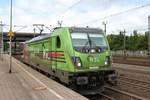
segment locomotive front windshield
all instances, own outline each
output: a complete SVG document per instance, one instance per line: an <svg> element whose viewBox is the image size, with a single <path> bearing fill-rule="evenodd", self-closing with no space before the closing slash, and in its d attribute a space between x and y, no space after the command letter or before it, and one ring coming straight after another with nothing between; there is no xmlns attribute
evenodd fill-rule
<svg viewBox="0 0 150 100"><path fill-rule="evenodd" d="M97 48L98 46L101 47L107 47L106 41L103 35L104 34L100 34L88 33L89 34L85 33L73 33L71 34L72 38L73 46L76 47L84 47L82 46L91 47L89 46L94 47L96 46Z"/></svg>

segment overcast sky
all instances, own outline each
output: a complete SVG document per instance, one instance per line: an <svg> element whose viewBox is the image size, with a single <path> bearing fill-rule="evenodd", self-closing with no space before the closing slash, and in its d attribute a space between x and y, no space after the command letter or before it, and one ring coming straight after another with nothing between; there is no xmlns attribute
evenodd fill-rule
<svg viewBox="0 0 150 100"><path fill-rule="evenodd" d="M13 0L13 24L16 25L24 25L29 27L19 31L28 31L33 32L33 28L32 25L35 24L43 24L47 26L53 25L51 26L56 28L57 24L58 19L59 20L63 20L63 26L81 26L86 27L84 26L103 28L102 22L105 21L107 22L107 34L119 32L117 31L125 29L128 33L129 34L135 29L139 31L147 31L148 19L148 15L150 15L150 6L147 6L143 8L135 10L130 11L119 15L108 17L106 17L119 12L125 11L129 9L148 4L150 4L150 0ZM3 22L4 23L8 25L9 23L10 0L0 0L0 18ZM21 28L20 27L16 27L12 29L16 31ZM6 26L3 30L7 31L10 29ZM49 31L47 30L45 29L45 31ZM107 18L103 19L105 17Z"/></svg>

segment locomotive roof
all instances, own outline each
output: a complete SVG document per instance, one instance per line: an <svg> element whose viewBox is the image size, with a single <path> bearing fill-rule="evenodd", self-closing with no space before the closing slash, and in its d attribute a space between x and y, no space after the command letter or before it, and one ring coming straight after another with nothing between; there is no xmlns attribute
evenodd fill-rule
<svg viewBox="0 0 150 100"><path fill-rule="evenodd" d="M79 27L71 27L69 28L70 32L79 32L92 33L98 33L102 34L103 33L102 29L95 28L91 28ZM41 35L36 37L31 39L31 40L26 41L26 43L30 43L35 41L39 41L40 40L45 39L52 36L52 33L44 35ZM61 28L59 27L60 28L55 28L57 29Z"/></svg>
<svg viewBox="0 0 150 100"><path fill-rule="evenodd" d="M78 27L70 27L70 31L73 32L79 32L92 33L103 33L103 30L98 28L92 28Z"/></svg>

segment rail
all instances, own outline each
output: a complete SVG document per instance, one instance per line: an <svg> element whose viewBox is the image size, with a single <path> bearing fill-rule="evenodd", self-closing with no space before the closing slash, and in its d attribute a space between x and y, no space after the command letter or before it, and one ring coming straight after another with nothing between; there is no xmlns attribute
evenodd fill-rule
<svg viewBox="0 0 150 100"><path fill-rule="evenodd" d="M140 58L135 57L131 57L125 56L127 57L122 56L118 57L120 56L117 57L116 55L114 58L113 56L113 62L116 63L128 64L135 65L145 66L150 67L150 62L149 57L142 58L138 57Z"/></svg>
<svg viewBox="0 0 150 100"><path fill-rule="evenodd" d="M139 80L126 77L121 77L121 79L119 75L119 81L129 84L142 88L144 88L148 90L150 90L150 82L147 82Z"/></svg>
<svg viewBox="0 0 150 100"><path fill-rule="evenodd" d="M122 91L111 87L105 86L105 88L111 90L115 92L117 92L124 95L129 96L131 100L137 99L140 100L149 100L149 99L141 97L137 95L131 93L125 92L127 91Z"/></svg>
<svg viewBox="0 0 150 100"><path fill-rule="evenodd" d="M109 96L102 93L99 94L105 98L109 99L110 100L118 100L114 98Z"/></svg>

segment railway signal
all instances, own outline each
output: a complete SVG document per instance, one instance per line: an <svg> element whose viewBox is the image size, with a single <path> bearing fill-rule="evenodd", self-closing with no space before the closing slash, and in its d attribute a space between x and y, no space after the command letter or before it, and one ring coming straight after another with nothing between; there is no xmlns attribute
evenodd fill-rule
<svg viewBox="0 0 150 100"><path fill-rule="evenodd" d="M7 35L9 38L9 39L13 39L11 38L14 37L14 33L15 32L9 31Z"/></svg>

